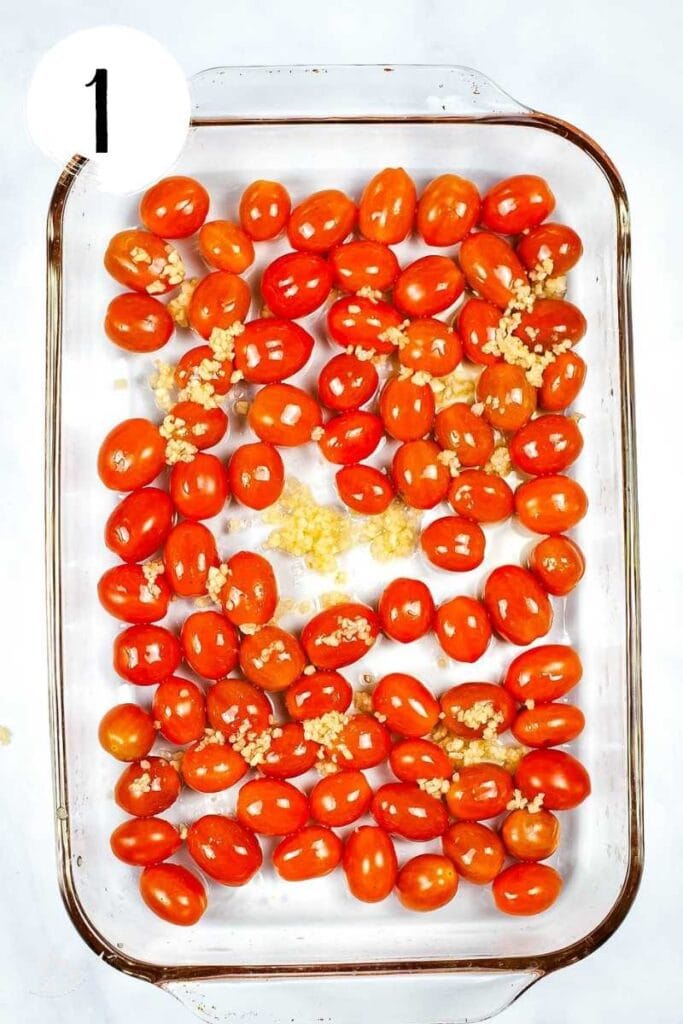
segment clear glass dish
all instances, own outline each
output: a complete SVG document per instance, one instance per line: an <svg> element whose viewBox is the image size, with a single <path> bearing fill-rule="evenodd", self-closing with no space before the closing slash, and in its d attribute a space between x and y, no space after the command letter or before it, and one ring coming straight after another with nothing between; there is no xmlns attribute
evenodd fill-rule
<svg viewBox="0 0 683 1024"><path fill-rule="evenodd" d="M586 671L576 697L589 723L574 748L593 776L593 797L565 818L562 846L554 861L566 880L563 895L549 913L528 919L505 918L494 911L489 893L464 884L455 902L435 915L408 915L393 901L371 907L356 905L336 876L297 887L279 884L267 870L242 891L211 885L211 909L194 929L174 929L155 919L135 897L136 874L109 855L107 837L119 818L110 793L118 770L96 744L97 723L105 709L128 695L108 663L113 625L96 603L96 580L110 561L100 535L113 498L98 482L94 466L100 440L113 424L130 415L153 414L152 396L142 397L152 358L128 356L105 342L100 322L116 287L101 270L101 256L111 234L136 221L137 198L101 195L85 161L76 157L57 183L48 218L47 400L47 544L50 674L60 886L74 925L98 955L119 969L167 988L207 1019L220 1020L247 1012L262 1021L329 1019L337 1024L357 1022L372 1000L382 999L384 1020L402 1024L483 1019L504 1007L540 976L592 953L620 924L634 899L642 869L641 732L637 540L629 288L629 228L626 198L618 172L598 146L574 127L519 105L477 72L457 67L218 68L196 76L193 127L175 170L199 177L213 193L214 209L229 210L247 182L258 176L280 178L297 197L329 184L354 192L381 166L404 165L421 185L438 173L454 169L485 187L499 177L526 170L548 177L559 202L554 218L572 223L584 239L585 255L571 277L570 297L584 312L590 325L583 347L590 369L577 409L585 416L585 447L575 473L588 493L591 511L576 532L589 568L574 596L557 603L552 639L578 645ZM401 658L438 690L469 678L496 678L516 651L499 642L475 667L437 668L431 640ZM486 563L462 581L434 572L428 579L437 596L476 591L486 571L508 557L518 560L530 537L510 527L489 532ZM350 591L370 601L407 564L377 565L362 548L352 556ZM290 560L275 566L299 596L304 576ZM314 476L316 462L307 456L294 469L305 480ZM264 538L257 528L239 537L239 547ZM224 793L200 806L226 808ZM175 820L191 807L181 800ZM382 651L369 669L382 669Z"/></svg>

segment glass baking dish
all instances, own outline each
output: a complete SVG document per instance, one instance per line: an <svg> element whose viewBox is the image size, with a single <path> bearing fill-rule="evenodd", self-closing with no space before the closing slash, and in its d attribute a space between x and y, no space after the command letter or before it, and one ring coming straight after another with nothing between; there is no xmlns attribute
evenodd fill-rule
<svg viewBox="0 0 683 1024"><path fill-rule="evenodd" d="M107 429L126 416L154 414L151 392L142 398L153 357L128 356L106 342L101 325L106 304L117 289L100 267L108 237L136 220L137 197L103 195L84 160L76 157L58 180L48 217L46 540L53 744L60 885L69 914L83 939L111 965L170 990L208 1020L222 1020L248 1013L254 1021L325 1020L350 1024L367 1011L368 999L383 1001L383 1019L401 1024L485 1019L505 1006L541 976L588 955L612 934L632 905L642 869L641 725L635 457L629 283L629 223L625 192L615 167L595 143L570 125L519 105L476 71L456 67L214 68L195 77L193 125L175 171L199 177L212 193L213 209L230 210L246 183L256 177L280 178L297 199L319 187L340 187L354 194L379 167L404 165L421 186L438 173L454 169L485 188L497 178L527 170L548 177L559 203L553 218L573 225L584 239L584 258L570 276L570 297L585 313L590 328L582 346L590 370L576 410L584 415L585 448L574 473L589 494L590 513L575 532L589 566L577 592L556 605L551 640L576 643L586 670L576 696L588 725L573 748L592 774L593 797L563 820L564 839L553 861L566 880L562 897L550 911L533 919L506 918L495 912L488 892L464 884L455 902L434 915L409 915L392 900L371 907L353 902L336 875L295 887L279 883L267 869L241 891L212 885L210 910L194 929L173 929L152 916L135 896L136 874L108 854L108 835L119 819L111 794L117 770L96 743L97 722L112 703L141 696L116 678L107 660L114 628L96 602L96 580L111 561L101 539L102 525L114 502L95 476L96 451ZM471 678L496 678L516 651L497 642L476 666L437 667L433 640L424 640L402 653L402 668L427 678L436 691ZM462 581L413 565L440 598L459 592L475 593L487 570L527 549L530 535L511 527L488 531L485 564ZM410 573L410 563L375 564L361 548L350 557L348 591L370 602L392 576ZM283 590L297 597L307 584L300 565L274 559ZM199 798L203 807L229 807L225 794L181 799L175 821ZM293 472L310 481L318 464L308 453ZM263 532L249 525L238 546L262 542ZM382 650L363 660L370 671L382 670Z"/></svg>

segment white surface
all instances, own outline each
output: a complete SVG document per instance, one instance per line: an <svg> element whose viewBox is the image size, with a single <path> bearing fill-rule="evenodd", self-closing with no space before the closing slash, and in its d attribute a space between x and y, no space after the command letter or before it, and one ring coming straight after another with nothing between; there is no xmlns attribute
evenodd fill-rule
<svg viewBox="0 0 683 1024"><path fill-rule="evenodd" d="M21 1024L85 1021L120 1024L134 1015L148 1024L189 1022L189 1014L166 996L97 962L74 933L59 902L54 869L42 596L43 240L45 211L57 172L30 146L23 119L23 99L32 68L47 47L72 30L114 20L154 33L190 73L216 63L447 62L477 66L519 99L572 121L598 139L620 168L630 196L634 225L634 298L641 499L648 845L645 879L633 913L606 947L584 962L542 982L499 1018L502 1024L590 1024L607 1020L677 1024L682 1018L680 916L683 901L678 862L683 830L672 748L682 714L679 635L683 569L679 543L661 510L675 495L681 373L680 252L680 75L675 70L683 21L673 2L624 2L618 7L581 0L564 9L540 4L531 9L501 3L381 2L325 5L312 3L173 3L142 8L131 0L112 9L100 0L51 4L47 0L4 13L1 26L3 152L0 215L6 246L4 285L0 293L2 399L1 461L4 489L0 515L5 674L0 689L0 722L14 732L11 746L0 749L2 838L0 860L3 890L0 932L0 1018Z"/></svg>

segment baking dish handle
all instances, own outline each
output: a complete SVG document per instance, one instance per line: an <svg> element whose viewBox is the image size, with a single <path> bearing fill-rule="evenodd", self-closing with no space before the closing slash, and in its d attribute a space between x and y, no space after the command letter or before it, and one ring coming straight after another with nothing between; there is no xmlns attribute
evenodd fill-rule
<svg viewBox="0 0 683 1024"><path fill-rule="evenodd" d="M381 1020L387 1024L470 1024L491 1018L506 1008L543 975L541 971L468 971L440 974L365 975L330 977L277 977L261 979L164 982L160 985L201 1019L212 1024L290 1024L294 1021L298 1024L358 1024L381 1006Z"/></svg>

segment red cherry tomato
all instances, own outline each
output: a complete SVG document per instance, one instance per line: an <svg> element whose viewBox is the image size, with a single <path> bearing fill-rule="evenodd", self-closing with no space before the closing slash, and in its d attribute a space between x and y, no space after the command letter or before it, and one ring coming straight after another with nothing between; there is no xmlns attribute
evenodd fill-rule
<svg viewBox="0 0 683 1024"><path fill-rule="evenodd" d="M261 510L275 503L281 495L284 485L284 464L278 451L272 445L262 442L241 445L233 452L228 467L228 477L229 487L233 497L243 505L254 509Z"/></svg>
<svg viewBox="0 0 683 1024"><path fill-rule="evenodd" d="M421 537L421 549L433 565L451 572L465 572L476 568L483 560L486 540L483 532L477 523L455 516L445 516L431 522L423 531Z"/></svg>
<svg viewBox="0 0 683 1024"><path fill-rule="evenodd" d="M302 675L289 686L285 694L285 703L288 714L294 721L316 718L334 711L342 713L346 711L351 703L353 694L352 687L340 673L333 671L317 671L313 673Z"/></svg>
<svg viewBox="0 0 683 1024"><path fill-rule="evenodd" d="M162 179L145 192L140 203L140 220L148 230L163 238L186 238L195 233L203 223L207 215L210 201L206 189L195 179L183 176L173 176Z"/></svg>
<svg viewBox="0 0 683 1024"><path fill-rule="evenodd" d="M394 285L393 294L394 303L400 310L408 315L418 317L430 317L452 305L464 290L465 281L461 269L448 257L436 255L427 255L416 260L403 270Z"/></svg>
<svg viewBox="0 0 683 1024"><path fill-rule="evenodd" d="M382 420L374 414L359 410L339 414L328 421L323 428L324 433L319 442L320 448L326 459L336 465L350 465L360 462L374 452L384 435Z"/></svg>
<svg viewBox="0 0 683 1024"><path fill-rule="evenodd" d="M400 441L409 441L421 438L431 431L434 419L435 401L431 387L427 384L418 384L411 379L389 378L380 395L379 411L387 434Z"/></svg>
<svg viewBox="0 0 683 1024"><path fill-rule="evenodd" d="M313 337L299 325L291 321L272 318L264 318L248 322L242 334L235 339L235 365L249 383L265 384L281 381L299 371L309 360L313 347Z"/></svg>
<svg viewBox="0 0 683 1024"><path fill-rule="evenodd" d="M385 511L394 499L395 493L392 482L386 474L371 466L357 464L344 466L336 473L335 478L340 497L345 504L354 511L370 515L376 515Z"/></svg>
<svg viewBox="0 0 683 1024"><path fill-rule="evenodd" d="M533 549L528 560L528 566L548 593L557 596L565 596L571 592L580 581L585 571L585 560L580 548L569 538L562 535L544 537Z"/></svg>
<svg viewBox="0 0 683 1024"><path fill-rule="evenodd" d="M526 271L511 246L504 240L496 235L481 231L471 235L462 242L458 258L469 287L483 299L505 310L515 296L513 286L518 282L527 286L528 282Z"/></svg>
<svg viewBox="0 0 683 1024"><path fill-rule="evenodd" d="M570 704L550 703L527 709L521 709L512 724L512 732L517 740L527 746L534 747L560 746L570 742L582 732L586 720L580 709Z"/></svg>
<svg viewBox="0 0 683 1024"><path fill-rule="evenodd" d="M417 440L403 443L395 452L391 467L392 476L397 489L407 504L413 508L422 509L432 508L446 497L451 476L446 466L439 460L440 448L435 442L427 440Z"/></svg>
<svg viewBox="0 0 683 1024"><path fill-rule="evenodd" d="M187 837L187 848L190 855L197 864L208 876L222 884L230 886L240 886L246 884L260 868L262 863L262 853L258 841L251 830L235 820L221 815L209 814L198 819L189 826Z"/></svg>
<svg viewBox="0 0 683 1024"><path fill-rule="evenodd" d="M519 326L514 331L515 336L521 339L528 347L533 348L540 345L547 350L569 342L573 345L580 341L586 333L587 324L584 316L576 306L563 299L537 299L532 310L523 312Z"/></svg>
<svg viewBox="0 0 683 1024"><path fill-rule="evenodd" d="M271 744L259 766L261 772L267 776L280 779L292 778L303 774L311 770L317 761L319 748L317 744L305 738L303 726L297 722L285 724L273 730Z"/></svg>
<svg viewBox="0 0 683 1024"><path fill-rule="evenodd" d="M392 250L379 242L361 240L349 242L338 246L330 252L330 261L337 284L346 291L353 293L365 288L383 292L391 288L399 273L399 262Z"/></svg>
<svg viewBox="0 0 683 1024"><path fill-rule="evenodd" d="M460 310L457 323L466 358L478 365L490 365L501 361L502 357L494 352L486 351L486 346L495 342L496 332L499 326L501 318L501 313L498 307L482 299L472 298L464 303Z"/></svg>
<svg viewBox="0 0 683 1024"><path fill-rule="evenodd" d="M505 858L505 850L499 836L493 830L479 822L458 821L448 827L442 838L443 852L454 864L459 874L469 882L480 885L489 884L501 871Z"/></svg>
<svg viewBox="0 0 683 1024"><path fill-rule="evenodd" d="M288 192L279 182L259 179L247 186L240 200L239 209L240 224L249 237L256 241L270 240L278 236L284 229L290 214L291 202Z"/></svg>
<svg viewBox="0 0 683 1024"><path fill-rule="evenodd" d="M498 765L490 763L480 763L459 768L445 797L448 808L453 817L462 820L477 821L494 817L503 812L513 796L513 788L512 779L508 771Z"/></svg>
<svg viewBox="0 0 683 1024"><path fill-rule="evenodd" d="M445 856L434 854L423 854L412 858L404 864L398 875L396 886L399 900L406 909L422 912L437 910L450 902L456 894L458 886L458 876L452 861Z"/></svg>
<svg viewBox="0 0 683 1024"><path fill-rule="evenodd" d="M428 587L423 581L407 578L398 578L389 583L381 595L378 606L378 614L383 632L389 637L402 643L407 643L417 639L426 634L431 627L434 615L434 602Z"/></svg>
<svg viewBox="0 0 683 1024"><path fill-rule="evenodd" d="M559 847L560 829L558 818L549 811L530 812L526 808L513 810L502 823L500 834L508 853L519 860L528 861L543 860L551 856Z"/></svg>
<svg viewBox="0 0 683 1024"><path fill-rule="evenodd" d="M226 271L213 271L201 280L193 292L188 309L188 318L190 326L202 338L209 339L214 328L227 329L238 321L244 321L251 305L251 293L248 285L241 277Z"/></svg>
<svg viewBox="0 0 683 1024"><path fill-rule="evenodd" d="M368 811L372 798L373 792L363 773L358 771L341 771L318 780L310 794L311 814L315 821L329 827L342 827L354 822Z"/></svg>
<svg viewBox="0 0 683 1024"><path fill-rule="evenodd" d="M531 700L541 704L555 701L566 695L581 680L583 671L581 661L576 651L567 645L549 644L536 647L519 655L510 663L504 681L504 686L519 703Z"/></svg>
<svg viewBox="0 0 683 1024"><path fill-rule="evenodd" d="M216 456L200 451L190 463L178 462L172 467L169 485L171 497L178 512L187 519L198 520L211 518L221 512L229 495L229 490L227 473L222 463Z"/></svg>
<svg viewBox="0 0 683 1024"><path fill-rule="evenodd" d="M379 632L379 622L373 610L367 606L359 603L348 602L336 605L321 611L308 622L301 633L301 642L309 661L320 669L338 669L354 663L364 656L374 644Z"/></svg>
<svg viewBox="0 0 683 1024"><path fill-rule="evenodd" d="M399 360L402 365L416 371L421 371L436 377L447 376L458 366L462 357L462 345L458 334L446 324L436 318L420 318L412 321L403 331L398 350Z"/></svg>
<svg viewBox="0 0 683 1024"><path fill-rule="evenodd" d="M498 476L478 469L471 469L462 472L451 482L448 493L449 504L458 515L479 523L498 523L512 516L514 505L513 492L505 480Z"/></svg>
<svg viewBox="0 0 683 1024"><path fill-rule="evenodd" d="M517 431L529 421L536 407L536 390L528 381L524 372L519 366L502 363L485 367L477 383L477 400L484 404L483 415L492 427L505 432Z"/></svg>
<svg viewBox="0 0 683 1024"><path fill-rule="evenodd" d="M523 472L532 475L556 474L565 470L577 459L583 448L583 439L576 422L573 418L557 415L545 415L532 420L518 430L512 438L509 446L511 458L514 465Z"/></svg>
<svg viewBox="0 0 683 1024"><path fill-rule="evenodd" d="M107 570L100 579L98 585L98 594L100 602L108 613L121 621L137 624L145 624L157 621L166 615L172 594L168 581L163 573L157 576L152 584L146 577L144 567L136 564L123 563Z"/></svg>
<svg viewBox="0 0 683 1024"><path fill-rule="evenodd" d="M294 786L284 780L263 778L250 780L242 786L237 799L236 816L241 823L258 834L269 836L283 836L296 831L307 823L309 813L308 800L304 794Z"/></svg>
<svg viewBox="0 0 683 1024"><path fill-rule="evenodd" d="M391 305L381 300L375 300L361 296L346 296L337 300L330 306L327 316L327 328L331 338L340 345L378 354L388 354L394 351L394 345L389 336L393 330L397 332L403 322L402 315Z"/></svg>
<svg viewBox="0 0 683 1024"><path fill-rule="evenodd" d="M173 676L160 683L153 697L152 710L155 720L159 722L160 733L169 742L179 745L184 745L197 741L203 736L206 726L206 712L204 694L195 683L177 676Z"/></svg>
<svg viewBox="0 0 683 1024"><path fill-rule="evenodd" d="M240 666L247 679L266 690L272 692L278 692L285 689L299 677L306 665L304 653L294 636L277 626L265 625L255 633L243 637L240 649Z"/></svg>
<svg viewBox="0 0 683 1024"><path fill-rule="evenodd" d="M215 730L223 733L229 738L243 727L256 733L261 733L269 727L274 710L266 693L250 683L240 679L223 679L210 687L206 695L207 715L210 726Z"/></svg>
<svg viewBox="0 0 683 1024"><path fill-rule="evenodd" d="M558 412L563 410L573 403L582 388L586 374L586 365L582 358L572 351L568 350L558 354L555 360L546 367L543 373L542 384L539 394L539 404L542 409L551 412Z"/></svg>
<svg viewBox="0 0 683 1024"><path fill-rule="evenodd" d="M134 818L123 822L111 833L110 844L112 851L117 858L132 866L143 867L163 862L180 848L182 841L178 830L169 822L164 819L152 817L150 818Z"/></svg>
<svg viewBox="0 0 683 1024"><path fill-rule="evenodd" d="M483 466L493 454L495 443L493 431L487 422L481 417L472 412L470 406L462 402L456 402L438 412L435 421L435 436L442 448L455 451L459 464L466 467Z"/></svg>
<svg viewBox="0 0 683 1024"><path fill-rule="evenodd" d="M515 774L515 782L526 798L532 800L542 793L544 807L548 810L569 810L577 806L587 798L592 790L589 776L583 765L571 755L561 750L549 749L536 749L525 755L518 764Z"/></svg>
<svg viewBox="0 0 683 1024"><path fill-rule="evenodd" d="M389 729L407 737L421 737L431 732L438 722L439 714L439 704L427 687L415 677L402 673L390 673L379 680L372 694L372 705L375 713L383 716Z"/></svg>
<svg viewBox="0 0 683 1024"><path fill-rule="evenodd" d="M104 750L120 761L136 761L146 756L151 749L156 738L156 732L152 716L137 704L126 703L115 706L108 710L101 720L98 732L99 741Z"/></svg>
<svg viewBox="0 0 683 1024"><path fill-rule="evenodd" d="M283 839L275 848L272 855L273 865L278 875L286 881L301 881L324 876L333 871L340 862L342 854L342 842L332 831L320 825L310 825Z"/></svg>
<svg viewBox="0 0 683 1024"><path fill-rule="evenodd" d="M249 766L241 755L225 742L213 741L222 735L214 733L212 737L205 738L194 744L184 751L181 766L181 773L186 784L195 791L203 793L212 793L224 791L232 786L246 774Z"/></svg>
<svg viewBox="0 0 683 1024"><path fill-rule="evenodd" d="M547 223L535 228L520 238L516 248L517 254L527 269L532 270L548 261L552 261L552 275L564 275L574 267L581 257L583 250L581 239L575 231L567 226L556 223Z"/></svg>
<svg viewBox="0 0 683 1024"><path fill-rule="evenodd" d="M492 634L491 625L484 605L476 599L464 596L460 596L445 602L436 610L435 629L440 646L448 656L458 661L469 663L476 661L487 650Z"/></svg>
<svg viewBox="0 0 683 1024"><path fill-rule="evenodd" d="M391 739L388 729L379 721L370 714L357 714L349 719L333 745L332 761L344 769L365 770L382 763L388 757L391 747Z"/></svg>
<svg viewBox="0 0 683 1024"><path fill-rule="evenodd" d="M588 503L584 490L577 481L562 475L550 475L529 480L519 486L515 493L515 513L523 525L534 532L546 534L556 534L565 532L577 524L586 514Z"/></svg>
<svg viewBox="0 0 683 1024"><path fill-rule="evenodd" d="M104 323L105 331L110 340L121 348L131 352L151 352L162 348L168 341L173 333L174 323L166 307L150 295L131 292L116 296L109 304Z"/></svg>
<svg viewBox="0 0 683 1024"><path fill-rule="evenodd" d="M221 409L217 407L207 409L198 403L191 401L183 401L175 404L171 410L171 414L175 417L176 425L182 419L186 437L200 451L214 446L227 434L229 425L226 413ZM214 380L213 385L218 394L219 388L218 382Z"/></svg>
<svg viewBox="0 0 683 1024"><path fill-rule="evenodd" d="M206 382L212 386L214 394L219 396L227 394L231 387L231 375L233 371L233 363L232 359L216 360L212 348L208 345L200 345L187 350L181 357L176 366L174 373L174 380L176 387L180 390L188 388L195 383L204 383L202 376L204 372L201 365L207 361L211 362L211 380Z"/></svg>
<svg viewBox="0 0 683 1024"><path fill-rule="evenodd" d="M368 183L363 191L359 206L359 229L364 238L387 244L393 244L403 241L411 232L414 220L417 198L414 182L403 168L386 168L375 175Z"/></svg>
<svg viewBox="0 0 683 1024"><path fill-rule="evenodd" d="M450 779L453 773L453 767L449 758L443 749L431 741L421 738L415 738L398 741L391 751L389 760L392 772L401 781L415 783L425 779Z"/></svg>
<svg viewBox="0 0 683 1024"><path fill-rule="evenodd" d="M327 261L315 253L291 252L279 257L267 266L263 273L261 284L261 293L268 309L277 317L294 319L308 315L320 307L328 297L333 281L332 271Z"/></svg>
<svg viewBox="0 0 683 1024"><path fill-rule="evenodd" d="M287 227L287 235L293 249L317 253L326 252L343 241L352 230L355 224L357 212L355 204L345 193L335 189L325 189L312 194L292 210Z"/></svg>
<svg viewBox="0 0 683 1024"><path fill-rule="evenodd" d="M541 864L514 864L502 871L494 881L492 889L495 902L499 910L510 915L527 916L543 912L555 902L562 888L562 879L556 870L549 866Z"/></svg>
<svg viewBox="0 0 683 1024"><path fill-rule="evenodd" d="M165 449L166 443L153 423L147 419L134 418L123 421L109 432L100 446L98 457L98 473L105 486L113 490L122 491L131 491L136 490L152 482L165 466Z"/></svg>
<svg viewBox="0 0 683 1024"><path fill-rule="evenodd" d="M151 557L161 546L171 530L174 513L173 503L169 495L161 489L149 487L134 491L126 496L112 512L107 520L105 528L105 542L108 548L117 554L122 560L132 563L142 561Z"/></svg>
<svg viewBox="0 0 683 1024"><path fill-rule="evenodd" d="M555 206L555 199L546 181L538 176L523 173L500 181L487 192L483 199L481 213L481 223L490 230L503 234L514 235L537 226L551 214Z"/></svg>
<svg viewBox="0 0 683 1024"><path fill-rule="evenodd" d="M512 643L525 646L548 633L553 621L552 607L545 592L532 574L519 566L503 565L492 571L485 584L483 601L494 629L500 636Z"/></svg>
<svg viewBox="0 0 683 1024"><path fill-rule="evenodd" d="M190 926L197 923L206 909L207 905L206 891L200 879L192 872L180 865L169 863L146 866L140 877L140 890L142 898L148 908L168 923L184 926Z"/></svg>
<svg viewBox="0 0 683 1024"><path fill-rule="evenodd" d="M474 183L455 174L443 174L431 181L426 187L419 201L417 216L417 230L427 245L439 247L455 245L468 235L477 222L479 215L481 203L479 192Z"/></svg>
<svg viewBox="0 0 683 1024"><path fill-rule="evenodd" d="M132 625L115 637L113 649L113 664L117 673L129 682L139 685L149 685L158 683L173 674L181 660L181 649L177 638L165 628L154 625Z"/></svg>
<svg viewBox="0 0 683 1024"><path fill-rule="evenodd" d="M416 784L400 782L385 784L378 789L372 801L372 813L379 826L391 833L413 841L428 841L443 835L449 821L443 802L420 789Z"/></svg>
<svg viewBox="0 0 683 1024"><path fill-rule="evenodd" d="M507 691L499 685L484 682L480 683L463 683L450 688L441 696L440 701L446 727L457 736L468 738L479 738L485 735L488 728L493 724L496 735L505 732L510 726L515 716L516 708L515 702Z"/></svg>
<svg viewBox="0 0 683 1024"><path fill-rule="evenodd" d="M269 561L262 556L248 550L234 553L228 561L228 581L220 596L226 617L236 626L251 625L263 625L272 619L278 600L278 590L275 575Z"/></svg>
<svg viewBox="0 0 683 1024"><path fill-rule="evenodd" d="M384 899L392 892L398 872L398 864L393 842L384 830L375 826L366 825L355 829L348 837L344 846L343 865L349 890L359 900L369 903L376 903Z"/></svg>
<svg viewBox="0 0 683 1024"><path fill-rule="evenodd" d="M378 387L378 376L376 368L371 361L358 359L355 355L340 353L323 366L318 377L318 394L320 402L334 411L345 412L357 409L371 399Z"/></svg>
<svg viewBox="0 0 683 1024"><path fill-rule="evenodd" d="M198 522L183 521L173 527L166 540L164 548L164 565L168 580L175 595L188 597L203 595L206 591L209 568L218 565L219 560L214 537L210 530Z"/></svg>
<svg viewBox="0 0 683 1024"><path fill-rule="evenodd" d="M146 292L151 295L161 295L177 287L184 279L184 268L178 252L173 246L154 234L138 229L129 229L120 232L113 236L108 245L104 259L105 270L123 287L139 292Z"/></svg>
<svg viewBox="0 0 683 1024"><path fill-rule="evenodd" d="M147 817L159 814L174 803L180 792L180 783L178 771L167 759L150 756L126 767L118 779L114 791L115 802L127 813L134 816Z"/></svg>
<svg viewBox="0 0 683 1024"><path fill-rule="evenodd" d="M289 384L281 383L274 383L261 388L257 393L249 409L248 422L251 428L261 440L276 445L288 447L297 446L310 441L313 430L321 425L322 421L320 408L315 400L301 389Z"/></svg>
<svg viewBox="0 0 683 1024"><path fill-rule="evenodd" d="M198 244L200 255L209 266L218 270L239 274L243 273L254 261L255 254L252 240L246 232L235 223L225 220L215 220L204 224L199 231Z"/></svg>

